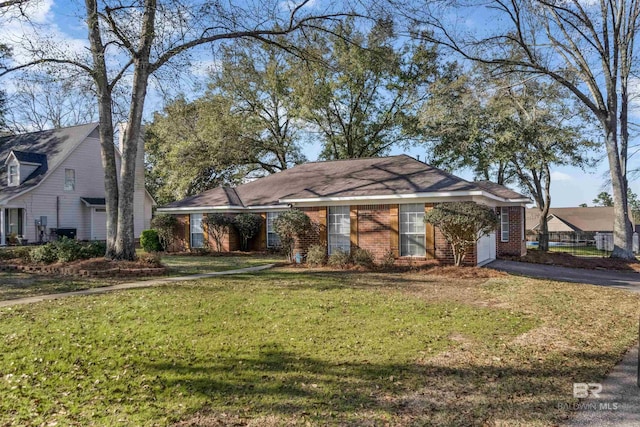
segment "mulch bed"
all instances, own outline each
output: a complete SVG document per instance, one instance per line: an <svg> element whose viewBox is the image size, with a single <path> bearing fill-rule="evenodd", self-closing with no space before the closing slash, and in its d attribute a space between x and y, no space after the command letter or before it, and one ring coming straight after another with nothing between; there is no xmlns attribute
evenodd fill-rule
<svg viewBox="0 0 640 427"><path fill-rule="evenodd" d="M501 257L504 259L523 262L552 265L576 268L603 270L611 270L635 272L640 272L640 262L636 260L625 260L610 258L588 257L579 257L567 253L555 252L530 251L523 257Z"/></svg>
<svg viewBox="0 0 640 427"><path fill-rule="evenodd" d="M142 277L163 275L167 273L167 267L151 264L143 260L133 261L109 261L102 258L94 258L92 259L75 261L68 263L58 263L46 265L38 265L13 262L19 260L12 260L5 264L0 264L0 271L21 271L45 274L53 274L69 276L105 278Z"/></svg>

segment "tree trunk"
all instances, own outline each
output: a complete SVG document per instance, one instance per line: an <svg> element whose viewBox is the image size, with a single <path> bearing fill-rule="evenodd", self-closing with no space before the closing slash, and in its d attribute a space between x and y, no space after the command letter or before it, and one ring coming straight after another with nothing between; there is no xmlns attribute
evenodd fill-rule
<svg viewBox="0 0 640 427"><path fill-rule="evenodd" d="M106 240L107 246L105 257L110 260L116 256L117 227L118 221L118 194L117 169L115 159L115 150L113 142L114 132L113 127L111 87L109 85L105 59L105 49L102 41L96 0L86 0L87 19L90 47L94 64L94 72L92 76L97 88L99 115L99 129L102 165L104 169L105 183L105 193L107 220L106 226L107 232Z"/></svg>
<svg viewBox="0 0 640 427"><path fill-rule="evenodd" d="M611 254L611 258L631 259L635 259L632 249L633 230L628 216L627 185L618 153L616 117L610 118L606 131L606 144L607 152L610 168L610 173L614 205L614 226L613 230L614 242L614 248Z"/></svg>
<svg viewBox="0 0 640 427"><path fill-rule="evenodd" d="M134 63L133 83L127 129L124 130L118 204L118 219L117 234L114 258L121 260L136 260L135 246L134 213L135 177L138 142L141 137L142 119L150 72L150 54L154 33L156 6L156 0L146 0L142 19L141 38L142 42Z"/></svg>

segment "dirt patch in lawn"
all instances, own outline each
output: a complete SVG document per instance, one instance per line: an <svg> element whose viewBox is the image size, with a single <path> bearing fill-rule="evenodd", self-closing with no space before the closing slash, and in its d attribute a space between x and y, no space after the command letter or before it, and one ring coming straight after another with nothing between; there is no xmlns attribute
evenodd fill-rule
<svg viewBox="0 0 640 427"><path fill-rule="evenodd" d="M504 257L502 258L515 261L562 266L576 268L606 270L614 270L634 272L640 272L640 262L637 260L623 260L610 258L584 257L575 256L567 253L551 252L543 252L535 250L529 250L524 257Z"/></svg>

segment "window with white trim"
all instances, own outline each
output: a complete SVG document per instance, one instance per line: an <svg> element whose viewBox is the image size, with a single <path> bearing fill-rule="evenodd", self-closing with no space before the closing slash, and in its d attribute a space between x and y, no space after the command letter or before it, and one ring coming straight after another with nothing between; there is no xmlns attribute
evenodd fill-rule
<svg viewBox="0 0 640 427"><path fill-rule="evenodd" d="M328 209L327 228L328 242L328 253L330 255L339 249L350 254L350 248L351 244L350 239L350 206L330 206Z"/></svg>
<svg viewBox="0 0 640 427"><path fill-rule="evenodd" d="M19 185L18 169L18 165L9 165L8 178L8 185L11 186L15 186Z"/></svg>
<svg viewBox="0 0 640 427"><path fill-rule="evenodd" d="M426 256L426 229L424 220L425 208L425 204L399 204L400 248L400 256L409 256L422 257Z"/></svg>
<svg viewBox="0 0 640 427"><path fill-rule="evenodd" d="M504 242L508 242L509 240L509 208L507 207L501 207L500 221L501 227L501 241Z"/></svg>
<svg viewBox="0 0 640 427"><path fill-rule="evenodd" d="M65 181L64 190L67 191L74 191L75 189L76 181L75 170L73 169L65 169Z"/></svg>
<svg viewBox="0 0 640 427"><path fill-rule="evenodd" d="M274 224L275 220L282 212L267 212L266 217L267 239L267 248L277 248L281 246L281 242L279 237L275 230Z"/></svg>
<svg viewBox="0 0 640 427"><path fill-rule="evenodd" d="M190 214L190 237L191 235L190 246L192 248L203 248L204 244L203 219L203 214L201 213Z"/></svg>

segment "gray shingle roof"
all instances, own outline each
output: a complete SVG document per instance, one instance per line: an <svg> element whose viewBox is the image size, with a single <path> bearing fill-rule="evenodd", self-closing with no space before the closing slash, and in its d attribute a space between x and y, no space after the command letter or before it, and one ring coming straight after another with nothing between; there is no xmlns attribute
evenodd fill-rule
<svg viewBox="0 0 640 427"><path fill-rule="evenodd" d="M335 197L352 197L387 196L420 193L474 191L484 191L505 199L523 199L527 197L496 184L486 185L467 181L405 155L386 157L306 163L278 173L270 175L236 187L234 193L230 189L216 188L165 206L167 208L232 206L245 207L279 205L281 200Z"/></svg>
<svg viewBox="0 0 640 427"><path fill-rule="evenodd" d="M13 150L17 157L22 156L33 160L40 159L40 161L28 161L32 163L38 163L42 165L31 174L21 185L14 187L7 187L7 168L3 165L0 169L0 204L7 199L35 186L41 181L48 171L56 169L61 162L86 138L95 132L97 137L97 123L37 132L0 137L0 158L3 163Z"/></svg>
<svg viewBox="0 0 640 427"><path fill-rule="evenodd" d="M614 224L614 207L569 207L567 208L550 208L548 219L551 215L557 218L575 231L581 232L612 232ZM526 210L526 225L528 230L531 230L538 226L540 221L540 211L536 208L531 208Z"/></svg>

